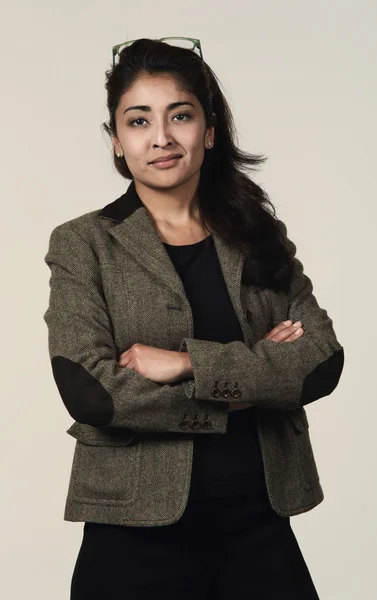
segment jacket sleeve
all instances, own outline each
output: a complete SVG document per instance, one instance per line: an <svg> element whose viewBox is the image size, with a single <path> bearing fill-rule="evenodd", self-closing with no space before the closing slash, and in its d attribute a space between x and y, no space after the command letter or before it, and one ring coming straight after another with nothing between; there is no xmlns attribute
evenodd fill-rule
<svg viewBox="0 0 377 600"><path fill-rule="evenodd" d="M131 369L119 365L114 339L111 319L102 287L100 270L97 257L90 245L69 222L56 226L50 235L48 251L44 259L51 270L49 304L43 316L48 328L48 344L53 376L61 397L69 413L77 422L99 427L116 427L127 428L135 432L174 432L185 433L179 425L184 417L185 422L209 420L212 425L210 433L226 433L229 408L222 403L209 402L204 404L188 399L183 386L184 380L170 384L161 384L145 378ZM204 429L198 428L195 433L209 433Z"/></svg>
<svg viewBox="0 0 377 600"><path fill-rule="evenodd" d="M291 319L293 323L299 320L303 323L304 334L295 341L283 343L265 339L259 340L250 348L241 341L235 341L225 344L197 339L183 338L179 351L188 352L192 365L193 377L185 381L186 394L190 399L216 400L225 402L242 401L263 409L279 409L286 410L298 408L332 393L339 381L344 365L344 350L337 338L333 328L333 323L326 310L320 307L314 295L312 282L304 272L303 265L296 256L296 246L287 236L287 229L283 221L278 222L294 260L294 270L288 298L288 313L286 319ZM237 383L242 396L234 399L230 396L225 398L220 395L225 385L225 380L230 384ZM216 380L220 394L212 391Z"/></svg>

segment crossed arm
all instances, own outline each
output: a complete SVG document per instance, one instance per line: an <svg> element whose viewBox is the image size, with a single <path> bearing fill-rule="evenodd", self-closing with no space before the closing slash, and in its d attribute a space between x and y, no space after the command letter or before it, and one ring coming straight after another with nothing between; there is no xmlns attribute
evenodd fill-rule
<svg viewBox="0 0 377 600"><path fill-rule="evenodd" d="M189 378L178 380L172 383L156 383L135 371L120 365L112 333L112 325L102 290L97 258L92 248L71 223L67 222L55 228L51 234L45 262L51 268L49 305L43 317L48 327L48 345L54 379L67 410L76 421L96 426L125 427L138 431L180 432L178 424L184 411L210 414L215 431L223 432L227 429L224 414L234 399L214 398L212 392L214 380L238 381L244 398L252 406L270 409L292 409L330 394L337 385L343 368L344 356L343 349L336 337L331 320L324 309L320 308L313 294L311 280L304 274L301 262L295 258L295 271L290 293L288 318L294 321L301 319L306 333L293 343L284 344L268 339L261 339L251 348L239 340L227 344L184 337L178 352L187 354L181 363L182 373L189 374ZM291 242L293 253L296 246Z"/></svg>

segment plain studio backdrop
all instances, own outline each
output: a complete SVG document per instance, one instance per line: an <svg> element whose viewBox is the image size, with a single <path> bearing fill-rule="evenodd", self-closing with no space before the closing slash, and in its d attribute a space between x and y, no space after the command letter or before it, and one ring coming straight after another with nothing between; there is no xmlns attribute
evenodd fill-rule
<svg viewBox="0 0 377 600"><path fill-rule="evenodd" d="M376 422L377 416L376 367L376 169L377 5L375 0L340 0L232 1L229 6L207 1L173 2L77 1L17 0L2 5L0 46L1 76L1 197L2 229L1 360L2 372L0 525L1 529L1 596L7 600L68 600L70 580L81 541L83 524L63 522L63 510L75 441L64 432L73 422L63 405L53 379L48 354L46 325L42 318L48 304L49 270L43 261L51 231L58 224L109 203L123 193L129 184L116 173L111 161L111 146L99 126L107 117L105 102L105 70L111 66L111 47L126 40L142 37L184 36L201 38L204 58L219 77L234 115L241 148L269 157L254 178L267 191L295 244L320 305L327 309L345 353L345 367L337 390L307 407L311 437L326 499L315 509L290 520L322 600L373 600L377 597L376 568Z"/></svg>

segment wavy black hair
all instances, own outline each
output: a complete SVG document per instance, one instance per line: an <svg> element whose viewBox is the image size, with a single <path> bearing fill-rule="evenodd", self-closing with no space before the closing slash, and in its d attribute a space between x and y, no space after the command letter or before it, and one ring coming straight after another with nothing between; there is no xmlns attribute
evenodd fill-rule
<svg viewBox="0 0 377 600"><path fill-rule="evenodd" d="M203 107L207 127L215 126L215 146L206 153L202 164L198 189L198 210L203 227L207 226L230 243L238 246L247 258L243 269L242 282L262 288L269 288L277 292L288 292L293 270L292 244L285 235L286 227L276 216L276 210L266 192L249 177L247 171L257 170L258 165L266 160L265 155L246 153L235 144L236 130L230 108L221 90L217 77L210 67L194 51L147 38L142 38L123 48L119 56L119 62L106 72L107 107L109 112L109 121L101 126L111 138L116 134L115 112L122 96L141 75L148 74L169 74L190 93L194 94ZM113 147L113 159L116 170L126 179L134 180L124 157L117 158Z"/></svg>

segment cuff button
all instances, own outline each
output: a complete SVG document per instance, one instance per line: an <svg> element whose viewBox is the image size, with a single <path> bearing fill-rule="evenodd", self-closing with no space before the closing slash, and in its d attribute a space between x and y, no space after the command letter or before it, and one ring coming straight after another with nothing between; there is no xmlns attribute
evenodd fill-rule
<svg viewBox="0 0 377 600"><path fill-rule="evenodd" d="M195 430L199 428L201 424L198 418L198 415L194 415L194 418L192 422L191 423L190 427Z"/></svg>
<svg viewBox="0 0 377 600"><path fill-rule="evenodd" d="M231 394L231 391L228 386L227 388L228 382L225 382L225 386L221 394L224 399L228 398Z"/></svg>
<svg viewBox="0 0 377 600"><path fill-rule="evenodd" d="M239 383L235 382L235 386L232 391L231 394L234 399L237 399L241 397L242 395L242 394L241 390L237 387Z"/></svg>
<svg viewBox="0 0 377 600"><path fill-rule="evenodd" d="M187 413L185 413L183 419L179 422L178 426L182 429L187 429L189 425L189 421L187 417Z"/></svg>
<svg viewBox="0 0 377 600"><path fill-rule="evenodd" d="M202 424L202 428L205 430L207 430L211 428L212 427L212 423L208 418L208 414L206 414L205 417L205 419Z"/></svg>
<svg viewBox="0 0 377 600"><path fill-rule="evenodd" d="M215 381L215 386L212 390L211 393L214 398L219 398L217 397L221 396L221 391L218 387L218 381Z"/></svg>

